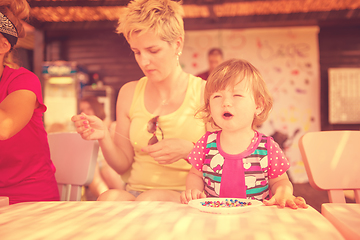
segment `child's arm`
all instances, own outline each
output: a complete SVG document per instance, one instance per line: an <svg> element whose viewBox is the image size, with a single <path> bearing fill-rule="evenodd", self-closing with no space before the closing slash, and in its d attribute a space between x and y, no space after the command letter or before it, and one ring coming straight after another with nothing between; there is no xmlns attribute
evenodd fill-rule
<svg viewBox="0 0 360 240"><path fill-rule="evenodd" d="M269 179L269 183L272 193L274 194L270 200L265 200L263 201L265 205L269 206L277 204L281 207L283 207L287 206L291 208L296 209L299 207L303 208L307 208L307 205L305 201L302 197L297 197L293 196L293 187L291 183L288 178L287 174L285 173L278 177L273 179Z"/></svg>
<svg viewBox="0 0 360 240"><path fill-rule="evenodd" d="M187 204L190 200L202 198L204 198L207 196L203 193L204 187L204 183L202 177L202 172L201 172L194 167L192 167L189 172L186 181L186 191L182 192L180 197L181 203Z"/></svg>

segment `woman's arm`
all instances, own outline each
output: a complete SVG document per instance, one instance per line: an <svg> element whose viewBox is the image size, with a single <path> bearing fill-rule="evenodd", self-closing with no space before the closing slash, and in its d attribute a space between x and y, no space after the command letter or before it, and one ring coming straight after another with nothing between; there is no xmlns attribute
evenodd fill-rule
<svg viewBox="0 0 360 240"><path fill-rule="evenodd" d="M194 145L192 142L182 139L174 138L170 138L168 139L164 139L153 145L149 145L141 149L143 151L148 153L156 161L160 164L170 164L175 162L181 159L186 159L191 150L193 149Z"/></svg>
<svg viewBox="0 0 360 240"><path fill-rule="evenodd" d="M131 167L133 160L134 156L134 152L133 147L130 141L129 131L131 122L130 121L129 113L132 101L133 96L137 82L129 82L123 86L120 90L116 106L116 123L115 132L113 136L114 141L112 141L109 130L106 138L99 140L100 145L107 163L117 172L121 174L125 172Z"/></svg>
<svg viewBox="0 0 360 240"><path fill-rule="evenodd" d="M39 104L36 97L35 93L29 90L18 90L9 94L0 104L0 140L5 140L13 136L26 126L30 120L35 110Z"/></svg>
<svg viewBox="0 0 360 240"><path fill-rule="evenodd" d="M116 107L116 117L117 115L115 135L110 133L105 123L95 116L89 116L82 114L72 117L72 121L74 121L78 132L84 139L88 140L97 139L107 163L118 173L121 174L125 172L132 164L134 155L133 147L130 142L129 137L130 120L129 116L129 112L133 96L137 82L135 81L126 84L120 89Z"/></svg>

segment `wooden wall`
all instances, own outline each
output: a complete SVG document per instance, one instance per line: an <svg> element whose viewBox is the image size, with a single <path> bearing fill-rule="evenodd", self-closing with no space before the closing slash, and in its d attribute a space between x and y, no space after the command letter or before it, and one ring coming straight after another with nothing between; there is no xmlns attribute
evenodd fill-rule
<svg viewBox="0 0 360 240"><path fill-rule="evenodd" d="M347 124L349 125L341 124L330 124L328 120L329 111L328 108L328 68L344 68L355 67L360 68L360 25L355 26L348 26L326 27L320 27L319 38L320 63L321 85L321 126L322 130L360 130L360 124Z"/></svg>
<svg viewBox="0 0 360 240"><path fill-rule="evenodd" d="M45 37L45 61L62 60L71 61L75 61L82 67L86 69L90 74L95 73L99 73L101 79L104 83L113 87L117 95L118 91L123 84L129 81L136 80L143 76L142 72L135 61L134 56L123 36L115 33L111 30L79 30L65 31L47 31L44 33ZM319 38L321 86L321 130L349 129L360 129L360 124L344 125L333 125L328 122L328 76L327 69L333 67L360 67L360 25L352 26L328 26L320 27Z"/></svg>
<svg viewBox="0 0 360 240"><path fill-rule="evenodd" d="M133 54L129 46L124 37L117 34L110 30L97 31L81 30L76 31L62 31L60 37L50 32L45 34L45 61L65 60L66 61L75 61L81 69L86 70L91 77L93 73L98 73L100 78L105 84L113 87L117 96L117 92L124 83L134 80L137 80L144 75L136 62Z"/></svg>

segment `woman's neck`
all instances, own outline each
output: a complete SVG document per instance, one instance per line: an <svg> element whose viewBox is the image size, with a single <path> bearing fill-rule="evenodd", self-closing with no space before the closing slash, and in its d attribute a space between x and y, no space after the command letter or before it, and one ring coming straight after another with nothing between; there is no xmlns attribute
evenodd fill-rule
<svg viewBox="0 0 360 240"><path fill-rule="evenodd" d="M186 91L186 89L188 81L188 74L183 71L179 66L176 71L175 71L162 81L157 82L149 81L148 82L148 87L147 85L149 91L156 93L157 97L160 102L169 102L178 97L177 95L181 94L182 92Z"/></svg>
<svg viewBox="0 0 360 240"><path fill-rule="evenodd" d="M187 73L183 72L181 68L179 68L180 70L176 71L167 78L160 82L156 82L148 81L147 84L145 94L145 105L149 112L158 115L162 115L170 113L178 109L184 100L188 84L188 80L189 78Z"/></svg>
<svg viewBox="0 0 360 240"><path fill-rule="evenodd" d="M173 97L176 93L182 90L187 84L186 78L187 74L179 67L174 72L170 74L167 78L162 81L156 82L148 82L149 86L150 87L155 91L156 91L159 97L164 100L168 100Z"/></svg>

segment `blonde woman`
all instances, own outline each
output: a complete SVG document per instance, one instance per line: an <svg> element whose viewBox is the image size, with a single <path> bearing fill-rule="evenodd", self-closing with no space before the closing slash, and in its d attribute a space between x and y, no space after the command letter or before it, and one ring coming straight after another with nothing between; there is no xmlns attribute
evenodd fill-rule
<svg viewBox="0 0 360 240"><path fill-rule="evenodd" d="M25 33L22 25L20 21L28 16L30 8L26 0L1 0L0 5L0 73L1 77L0 82L0 196L9 196L10 204L29 201L52 201L59 200L59 195L56 181L54 176L55 168L50 158L49 146L47 140L47 135L44 128L42 120L42 116L46 109L42 99L40 82L36 75L29 71L23 68L13 69L6 65L11 64L7 59L9 53L14 47L19 37L24 37Z"/></svg>
<svg viewBox="0 0 360 240"><path fill-rule="evenodd" d="M195 111L201 106L202 95L205 82L201 79L184 72L180 66L179 61L184 41L183 10L181 5L177 2L169 0L136 0L129 3L126 10L120 18L117 32L124 35L133 51L137 62L145 76L139 80L127 83L120 89L116 109L116 128L113 142L110 136L111 134L101 120L95 117L83 114L72 117L78 131L84 139L98 139L105 158L109 165L120 174L125 177L126 191L116 190L110 190L99 196L98 200L158 200L179 202L181 191L185 190L185 180L190 167L185 159L191 150L195 141L205 133L205 126L202 120L194 118Z"/></svg>

